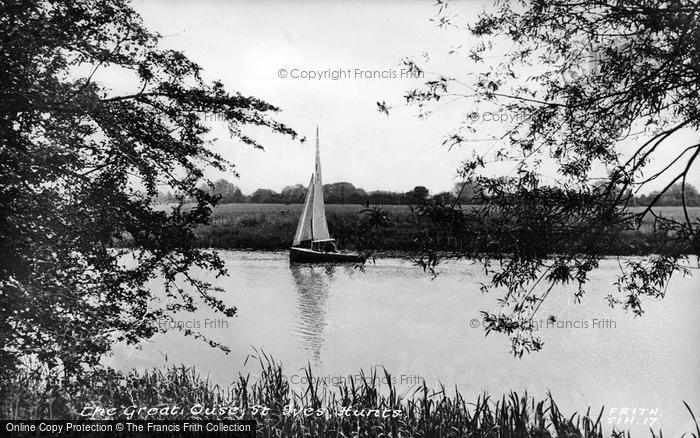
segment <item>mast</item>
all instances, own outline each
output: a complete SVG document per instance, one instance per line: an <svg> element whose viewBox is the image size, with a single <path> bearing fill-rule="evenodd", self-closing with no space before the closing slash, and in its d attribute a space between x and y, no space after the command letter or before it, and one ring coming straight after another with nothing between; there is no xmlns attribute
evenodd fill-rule
<svg viewBox="0 0 700 438"><path fill-rule="evenodd" d="M328 229L325 211L325 206L323 196L323 188L320 155L319 129L317 124L316 137L316 155L314 177L314 183L312 225L312 235L314 240L330 240L330 235Z"/></svg>
<svg viewBox="0 0 700 438"><path fill-rule="evenodd" d="M315 167L315 174L318 179L319 183L321 180L321 176L320 155L320 147L319 132L319 128L317 124L316 135L316 146Z"/></svg>

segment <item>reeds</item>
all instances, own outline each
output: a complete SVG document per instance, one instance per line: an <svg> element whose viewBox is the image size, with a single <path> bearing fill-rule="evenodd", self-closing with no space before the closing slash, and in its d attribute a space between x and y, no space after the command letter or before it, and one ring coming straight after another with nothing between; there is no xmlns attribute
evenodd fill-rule
<svg viewBox="0 0 700 438"><path fill-rule="evenodd" d="M399 393L388 371L379 368L337 385L328 385L313 376L311 367L304 369L306 383L302 386L292 386L284 376L282 366L264 354L252 357L260 367L260 375L254 381L249 374L240 374L230 386L220 386L199 375L195 369L181 366L124 374L105 369L94 372L74 384L53 384L36 377L21 376L5 385L1 414L8 419L46 419L75 418L89 406L114 407L118 410L111 418L190 419L242 418L257 420L258 436L271 437L558 437L628 437L622 431L603 431L602 411L592 413L563 415L550 394L545 400L538 401L525 394L511 393L496 399L484 394L470 404L456 389L449 391L442 385L437 390L428 388L425 383L404 394ZM141 407L158 407L158 412L137 411ZM201 407L196 415L189 410L195 406ZM103 413L94 419L108 418ZM181 410L173 413L174 406Z"/></svg>

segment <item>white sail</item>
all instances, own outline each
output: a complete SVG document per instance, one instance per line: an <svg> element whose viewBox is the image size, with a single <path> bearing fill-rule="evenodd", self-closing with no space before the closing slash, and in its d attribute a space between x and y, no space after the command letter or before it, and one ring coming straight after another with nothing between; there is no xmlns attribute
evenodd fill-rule
<svg viewBox="0 0 700 438"><path fill-rule="evenodd" d="M312 235L314 241L331 239L328 229L325 211L325 206L323 196L323 188L321 172L320 153L318 129L317 125L316 138L316 156L315 171L313 177L313 183L314 187L313 194L313 204Z"/></svg>
<svg viewBox="0 0 700 438"><path fill-rule="evenodd" d="M298 245L302 242L309 241L329 240L330 239L325 212L325 206L323 196L323 187L321 173L319 140L317 126L316 139L316 155L315 170L312 176L307 192L303 211L298 224L293 243L294 247Z"/></svg>
<svg viewBox="0 0 700 438"><path fill-rule="evenodd" d="M312 224L311 226L312 219L314 184L314 176L312 175L307 192L303 209L294 238L293 245L298 245L303 241L312 240Z"/></svg>

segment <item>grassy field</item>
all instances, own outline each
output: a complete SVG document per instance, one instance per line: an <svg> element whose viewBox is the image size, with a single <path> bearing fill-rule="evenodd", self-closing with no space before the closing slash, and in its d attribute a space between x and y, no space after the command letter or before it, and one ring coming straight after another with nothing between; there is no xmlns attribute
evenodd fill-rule
<svg viewBox="0 0 700 438"><path fill-rule="evenodd" d="M198 229L198 238L201 246L226 249L254 249L275 250L288 248L294 235L302 208L302 204L226 204L215 208L212 225ZM330 231L333 237L337 239L341 248L378 251L409 251L416 250L420 230L414 223L409 206L403 205L388 205L382 207L390 224L375 241L371 236L358 234L358 224L364 205L326 205L326 212ZM625 249L620 253L643 253L650 247L654 229L653 216L648 215L639 230L627 231L621 238L625 244ZM681 207L658 207L653 210L661 216L672 219L683 219L683 211ZM700 207L693 207L688 210L692 219L700 216ZM636 207L632 211L642 211L642 207Z"/></svg>
<svg viewBox="0 0 700 438"><path fill-rule="evenodd" d="M212 225L199 229L198 236L203 246L228 249L239 248L274 250L288 248L291 243L303 208L303 204L225 204L216 208L212 216ZM361 212L366 207L359 205L340 205L332 204L326 206L326 214L331 235L337 239L341 248L379 249L379 246L369 246L358 241L357 227ZM409 250L413 241L415 229L411 221L411 213L409 207L404 205L391 205L383 207L392 223L390 231L391 250Z"/></svg>
<svg viewBox="0 0 700 438"><path fill-rule="evenodd" d="M306 386L292 387L285 377L282 367L267 357L257 359L261 369L257 380L250 379L250 374L240 376L229 386L214 385L191 368L176 367L124 374L113 371L101 370L79 385L58 382L50 383L34 374L17 375L12 382L0 382L0 387L8 397L0 401L0 414L6 419L73 419L87 406L117 409L112 418L120 419L181 420L194 418L189 409L197 405L211 410L196 416L200 419L256 419L258 437L469 437L492 438L528 437L539 438L568 437L628 437L624 432L603 431L603 425L608 428L603 409L599 408L580 414L560 411L553 399L536 400L524 394L512 393L494 398L484 395L469 403L456 389L449 390L443 386L434 390L418 384L413 391L397 391L390 374L385 369L375 369L335 385L323 383L312 378L312 369L306 368ZM130 409L135 416L128 417L128 408L133 407L177 407L181 410L174 414L170 411L157 410L149 416L145 410ZM300 413L300 408L309 408L312 415ZM648 434L653 437L661 436L658 431ZM94 419L108 419L101 414Z"/></svg>

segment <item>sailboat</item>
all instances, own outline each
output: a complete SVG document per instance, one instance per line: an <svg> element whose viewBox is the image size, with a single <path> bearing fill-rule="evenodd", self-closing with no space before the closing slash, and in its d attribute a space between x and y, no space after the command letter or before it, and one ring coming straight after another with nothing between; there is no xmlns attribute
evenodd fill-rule
<svg viewBox="0 0 700 438"><path fill-rule="evenodd" d="M305 202L290 251L290 261L301 263L334 263L363 262L365 257L355 254L338 252L335 240L331 238L327 224L323 194L323 187L321 173L319 135L317 126L316 135L316 146L315 169L312 175L306 195Z"/></svg>

